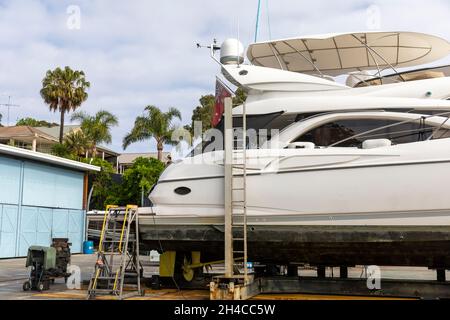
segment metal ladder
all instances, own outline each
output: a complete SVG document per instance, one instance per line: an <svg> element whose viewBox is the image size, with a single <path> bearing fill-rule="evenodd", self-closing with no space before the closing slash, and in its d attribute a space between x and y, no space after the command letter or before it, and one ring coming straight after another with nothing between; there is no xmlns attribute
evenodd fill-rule
<svg viewBox="0 0 450 320"><path fill-rule="evenodd" d="M246 129L247 131L246 116L246 108L244 102L243 109L243 119L242 128L234 128L238 130L242 130L241 139L239 139L240 134L235 134L238 138L233 140L234 148L237 149L233 152L232 175L231 184L232 194L231 198L232 202L232 232L233 236L232 240L233 244L233 262L235 276L241 275L239 267L243 266L243 279L245 284L249 283L248 270L247 225L247 196L246 192L247 188L247 163L246 159L247 141Z"/></svg>
<svg viewBox="0 0 450 320"><path fill-rule="evenodd" d="M142 266L139 259L138 207L134 205L129 205L125 207L111 206L111 205L106 208L104 217L95 269L90 281L87 295L87 299L92 299L99 295L112 295L122 299L132 296L144 294L141 288L141 278ZM125 282L125 278L131 278L136 280L133 283L135 290L131 290L126 294L124 294ZM119 257L118 264L115 260L115 257Z"/></svg>

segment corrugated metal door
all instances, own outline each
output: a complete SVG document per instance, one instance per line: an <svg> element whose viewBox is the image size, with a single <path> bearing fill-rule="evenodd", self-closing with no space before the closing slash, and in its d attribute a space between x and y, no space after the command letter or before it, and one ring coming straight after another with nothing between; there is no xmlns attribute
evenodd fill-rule
<svg viewBox="0 0 450 320"><path fill-rule="evenodd" d="M16 254L17 224L18 224L18 207L16 206L2 205L4 206L0 206L0 258L14 257Z"/></svg>

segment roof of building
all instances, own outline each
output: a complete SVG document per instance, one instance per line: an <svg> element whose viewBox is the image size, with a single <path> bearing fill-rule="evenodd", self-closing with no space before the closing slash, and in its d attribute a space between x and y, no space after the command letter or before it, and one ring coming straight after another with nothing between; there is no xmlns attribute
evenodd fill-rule
<svg viewBox="0 0 450 320"><path fill-rule="evenodd" d="M153 158L157 159L158 155L156 152L152 152L154 153L126 153L119 155L118 160L119 164L132 164L134 160L140 157L149 158ZM163 152L163 159L167 159L167 156L170 155L170 152Z"/></svg>
<svg viewBox="0 0 450 320"><path fill-rule="evenodd" d="M37 127L37 129L55 138L59 138L59 136L60 126L54 126L52 127ZM71 131L79 129L81 127L78 125L64 125L63 132L64 136L65 135L71 132Z"/></svg>
<svg viewBox="0 0 450 320"><path fill-rule="evenodd" d="M19 138L28 139L34 139L35 137L55 143L59 142L59 132L60 128L59 126L51 127L42 127L20 126L11 126L7 127L0 127L0 139L21 139ZM100 152L104 152L110 155L114 156L118 156L120 153L114 151L102 145L98 145L96 149ZM80 125L66 125L63 130L65 135L71 132L80 128Z"/></svg>
<svg viewBox="0 0 450 320"><path fill-rule="evenodd" d="M56 126L52 127L38 127L37 129L55 138L55 139L59 139L59 134L60 126ZM81 126L79 125L64 125L63 131L64 135L65 135L75 130L77 130L81 128ZM111 154L117 156L120 154L108 148L98 144L97 148L99 151L103 151Z"/></svg>
<svg viewBox="0 0 450 320"><path fill-rule="evenodd" d="M22 138L34 137L38 137L53 141L57 141L54 137L48 134L37 128L32 127L28 126L12 126L8 127L0 127L0 138L6 139L13 138L24 137Z"/></svg>
<svg viewBox="0 0 450 320"><path fill-rule="evenodd" d="M100 171L100 167L71 160L51 155L19 148L9 146L0 144L0 154L2 154L14 157L32 160L36 161L55 165L72 169L79 171Z"/></svg>

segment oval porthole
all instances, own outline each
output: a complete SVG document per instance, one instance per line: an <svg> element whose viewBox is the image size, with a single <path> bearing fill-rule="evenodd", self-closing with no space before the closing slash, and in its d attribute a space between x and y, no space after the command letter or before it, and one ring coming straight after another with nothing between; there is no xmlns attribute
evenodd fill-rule
<svg viewBox="0 0 450 320"><path fill-rule="evenodd" d="M190 193L191 191L191 189L186 187L179 187L174 190L174 192L177 194L182 195L186 195Z"/></svg>
<svg viewBox="0 0 450 320"><path fill-rule="evenodd" d="M248 74L248 71L247 70L243 70L239 72L239 75L244 76Z"/></svg>

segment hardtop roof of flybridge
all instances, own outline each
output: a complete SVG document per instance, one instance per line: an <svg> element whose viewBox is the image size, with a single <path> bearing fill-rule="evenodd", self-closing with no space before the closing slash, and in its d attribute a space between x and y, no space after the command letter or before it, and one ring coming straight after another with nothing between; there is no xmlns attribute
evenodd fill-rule
<svg viewBox="0 0 450 320"><path fill-rule="evenodd" d="M411 67L433 62L443 58L450 54L450 44L447 40L431 35L414 32L358 32L354 33L343 33L309 36L256 43L249 46L247 53L249 61L254 65L310 74L317 74L321 73L332 76L336 76L355 71L368 70L380 70L388 68L396 68Z"/></svg>

